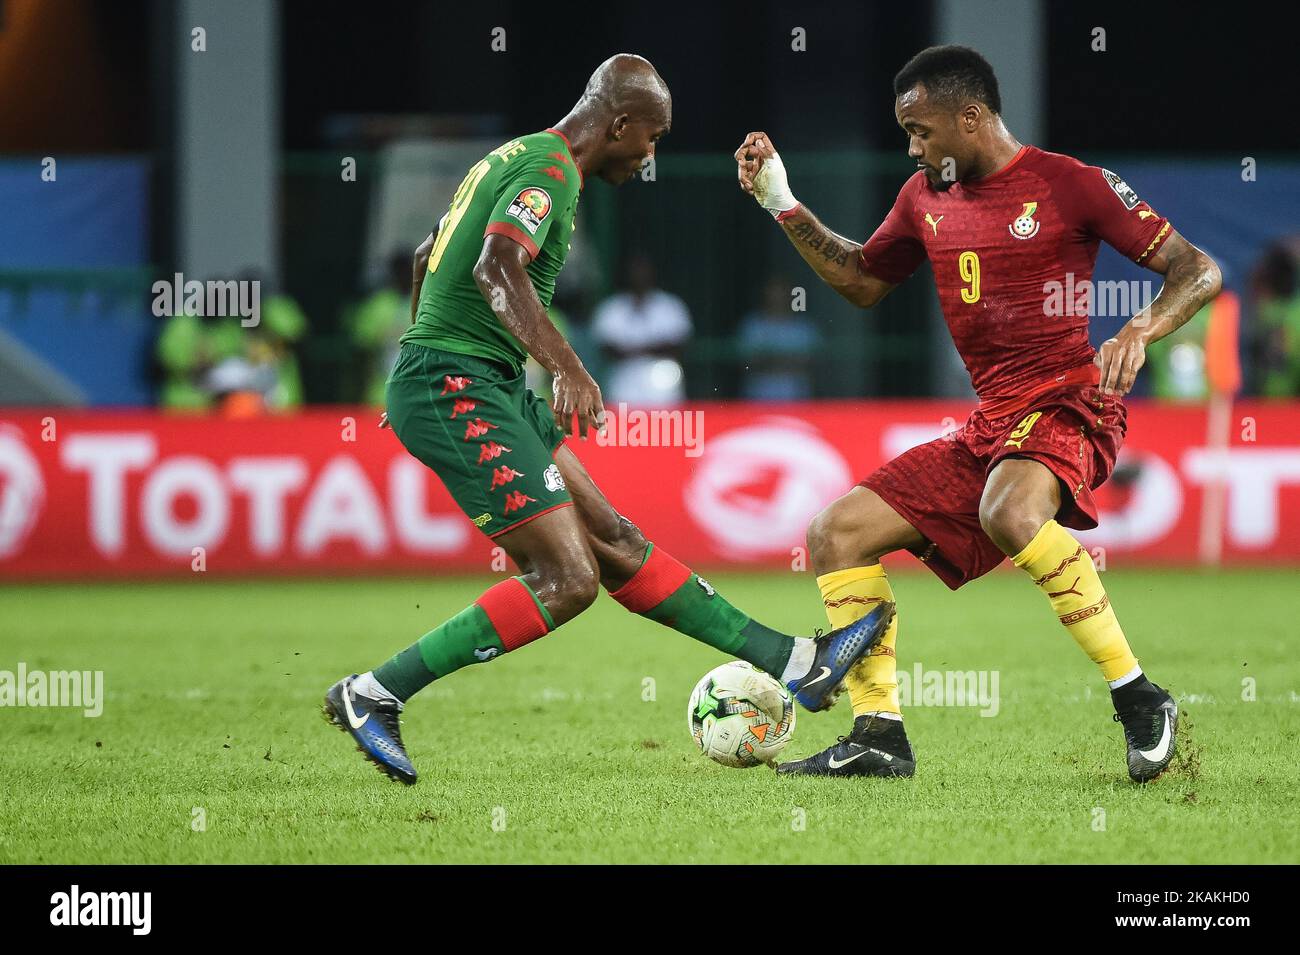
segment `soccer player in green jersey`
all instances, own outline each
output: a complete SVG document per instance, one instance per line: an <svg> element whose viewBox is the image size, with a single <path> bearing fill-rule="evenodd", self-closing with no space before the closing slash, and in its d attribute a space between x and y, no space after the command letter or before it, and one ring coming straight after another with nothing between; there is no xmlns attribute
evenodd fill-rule
<svg viewBox="0 0 1300 955"><path fill-rule="evenodd" d="M522 572L488 589L475 602L372 671L339 680L325 696L325 717L352 736L363 754L391 778L413 784L417 774L402 744L398 715L405 701L431 681L534 641L591 606L601 585L622 605L776 675L809 710L829 707L848 670L884 637L894 606L886 603L851 625L814 639L790 636L765 627L731 605L704 580L649 541L608 503L564 438L600 427L604 412L600 389L545 313L568 250L580 193L589 175L617 185L632 179L671 127L671 99L666 84L647 60L627 54L612 57L595 70L579 102L557 126L504 143L471 168L434 231L417 252L412 323L387 385L387 421L410 453L436 472L467 517L510 555ZM530 354L554 377L554 408L525 387L523 363Z"/></svg>

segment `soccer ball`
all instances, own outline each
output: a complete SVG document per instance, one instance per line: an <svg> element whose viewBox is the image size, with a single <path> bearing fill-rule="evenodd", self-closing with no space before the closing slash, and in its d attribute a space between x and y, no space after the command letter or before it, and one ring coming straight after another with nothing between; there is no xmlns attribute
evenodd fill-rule
<svg viewBox="0 0 1300 955"><path fill-rule="evenodd" d="M793 698L787 689L765 672L745 662L734 661L718 667L706 674L695 687L688 704L688 728L701 751L716 762L729 767L744 768L772 762L792 737L796 716Z"/></svg>

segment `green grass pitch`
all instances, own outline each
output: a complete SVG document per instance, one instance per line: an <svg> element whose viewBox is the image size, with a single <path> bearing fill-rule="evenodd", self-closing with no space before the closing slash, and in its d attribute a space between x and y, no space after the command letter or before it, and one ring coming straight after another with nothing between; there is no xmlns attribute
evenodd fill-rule
<svg viewBox="0 0 1300 955"><path fill-rule="evenodd" d="M375 665L478 595L488 579L259 581L0 587L0 668L104 670L106 704L99 719L69 709L0 708L0 863L608 862L946 862L1293 863L1300 859L1297 788L1300 667L1294 638L1294 571L1205 572L1113 570L1102 575L1135 649L1154 679L1173 690L1185 714L1176 769L1145 789L1126 781L1122 737L1098 675L1021 575L1003 570L952 594L924 572L894 575L901 616L900 669L997 670L1000 711L987 719L972 707L913 706L905 712L919 767L912 781L783 779L764 768L731 771L698 757L685 725L685 700L698 677L725 658L687 638L628 614L604 595L587 614L530 648L454 675L417 696L405 713L404 736L422 778L412 789L385 781L318 712L323 691L339 676ZM823 624L811 574L720 574L709 579L733 601L773 626L802 631ZM848 696L830 714L801 714L787 756L811 754L847 730Z"/></svg>

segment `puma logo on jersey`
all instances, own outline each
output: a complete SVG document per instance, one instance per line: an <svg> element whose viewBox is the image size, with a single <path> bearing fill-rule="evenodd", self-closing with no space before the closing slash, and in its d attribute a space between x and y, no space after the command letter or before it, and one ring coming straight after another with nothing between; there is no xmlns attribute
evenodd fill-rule
<svg viewBox="0 0 1300 955"><path fill-rule="evenodd" d="M934 235L937 236L937 230L939 222L941 222L945 216L941 215L936 219L932 217L932 214L927 212L924 218L925 222L932 227Z"/></svg>
<svg viewBox="0 0 1300 955"><path fill-rule="evenodd" d="M1148 210L1139 210L1138 213L1139 219L1144 221L1149 218L1159 215L1155 211L1147 209Z"/></svg>

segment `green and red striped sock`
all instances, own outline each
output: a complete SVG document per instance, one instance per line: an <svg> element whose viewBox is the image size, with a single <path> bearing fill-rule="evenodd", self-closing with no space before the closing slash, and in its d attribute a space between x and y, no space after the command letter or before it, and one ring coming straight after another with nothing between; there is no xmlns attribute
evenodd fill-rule
<svg viewBox="0 0 1300 955"><path fill-rule="evenodd" d="M669 627L733 656L746 661L780 678L795 646L793 637L765 627L729 603L705 580L662 550L650 544L639 571L623 586L610 595L629 610Z"/></svg>
<svg viewBox="0 0 1300 955"><path fill-rule="evenodd" d="M542 637L554 628L554 621L534 593L522 579L514 576L491 587L475 602L375 669L372 674L380 684L403 702L432 682L465 666L486 661Z"/></svg>

